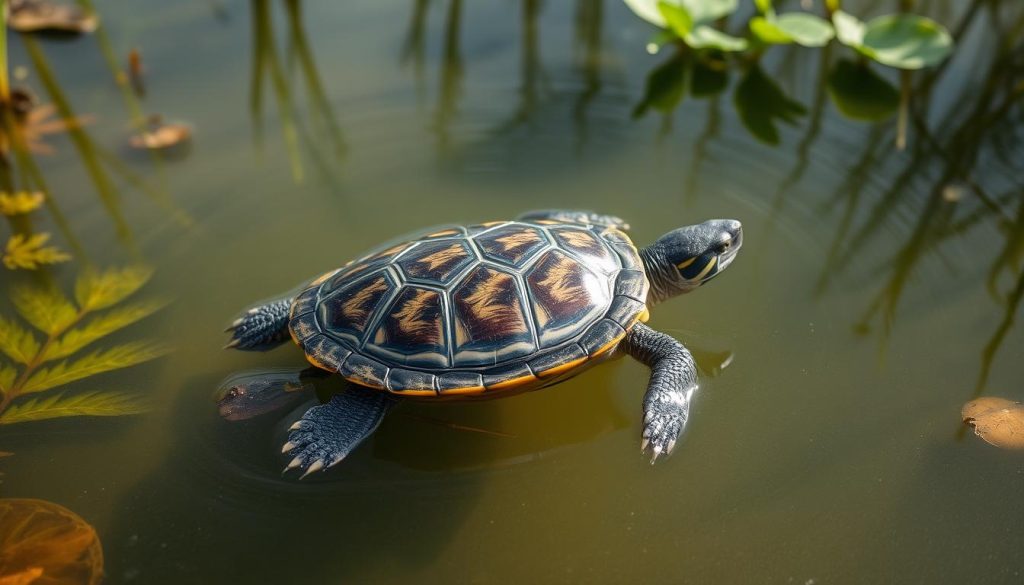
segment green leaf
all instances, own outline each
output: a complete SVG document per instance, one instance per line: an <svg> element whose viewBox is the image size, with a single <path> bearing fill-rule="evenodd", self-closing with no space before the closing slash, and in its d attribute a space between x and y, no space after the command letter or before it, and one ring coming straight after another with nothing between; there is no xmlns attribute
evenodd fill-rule
<svg viewBox="0 0 1024 585"><path fill-rule="evenodd" d="M663 1L658 1L657 8L670 29L681 38L686 36L690 31L693 25L693 21L689 12L681 6Z"/></svg>
<svg viewBox="0 0 1024 585"><path fill-rule="evenodd" d="M60 394L17 402L8 407L0 416L0 424L9 424L74 416L116 416L136 414L146 411L146 405L136 397L128 394L113 392L87 392L72 395Z"/></svg>
<svg viewBox="0 0 1024 585"><path fill-rule="evenodd" d="M168 353L168 349L161 345L149 342L132 342L97 351L75 361L63 361L49 368L42 368L30 376L21 391L24 394L39 392L102 373L131 366L157 358Z"/></svg>
<svg viewBox="0 0 1024 585"><path fill-rule="evenodd" d="M738 9L738 0L682 0L681 4L684 6L692 17L694 24L707 24L719 19L730 15Z"/></svg>
<svg viewBox="0 0 1024 585"><path fill-rule="evenodd" d="M763 73L758 65L754 65L747 72L734 93L734 103L742 123L758 139L769 144L778 144L779 138L777 122L795 123L798 117L807 114L804 106L785 95L779 86Z"/></svg>
<svg viewBox="0 0 1024 585"><path fill-rule="evenodd" d="M87 311L93 311L103 309L118 303L132 294L147 282L152 273L150 268L139 266L118 269L109 269L103 272L89 271L84 272L78 279L75 286L75 298L82 310Z"/></svg>
<svg viewBox="0 0 1024 585"><path fill-rule="evenodd" d="M643 116L650 107L660 112L667 114L675 109L683 97L686 84L687 70L689 66L689 62L681 52L677 51L667 60L651 71L647 77L644 97L640 103L634 108L633 117L638 118Z"/></svg>
<svg viewBox="0 0 1024 585"><path fill-rule="evenodd" d="M16 309L21 316L39 330L49 336L64 330L78 319L78 311L60 291L54 288L47 288L22 286L15 288L12 292L12 300Z"/></svg>
<svg viewBox="0 0 1024 585"><path fill-rule="evenodd" d="M812 14L799 12L782 14L775 19L776 25L796 43L806 47L820 47L826 45L834 37L834 28L825 20Z"/></svg>
<svg viewBox="0 0 1024 585"><path fill-rule="evenodd" d="M165 301L158 300L133 304L113 309L104 314L97 316L84 325L70 330L50 345L45 354L44 361L68 357L84 347L105 336L151 315L167 305Z"/></svg>
<svg viewBox="0 0 1024 585"><path fill-rule="evenodd" d="M659 2L656 0L624 0L627 7L639 17L644 20L659 27L664 28L668 26L658 7Z"/></svg>
<svg viewBox="0 0 1024 585"><path fill-rule="evenodd" d="M850 60L843 59L838 62L828 76L827 87L830 96L840 112L853 120L880 121L889 118L897 111L899 104L899 94L896 88L865 65L860 65Z"/></svg>
<svg viewBox="0 0 1024 585"><path fill-rule="evenodd" d="M869 55L882 64L902 69L917 69L935 65L947 58L952 50L953 44L952 37L946 29L931 19L911 14L893 14L879 17L868 21L861 45L870 51Z"/></svg>
<svg viewBox="0 0 1024 585"><path fill-rule="evenodd" d="M724 52L736 52L745 50L749 45L746 39L731 36L718 30L706 25L698 25L684 39L687 45L697 49L707 48L720 50Z"/></svg>
<svg viewBox="0 0 1024 585"><path fill-rule="evenodd" d="M702 61L698 61L694 66L691 78L690 87L690 93L695 98L704 98L720 94L728 87L728 72L725 64L719 63L709 63Z"/></svg>
<svg viewBox="0 0 1024 585"><path fill-rule="evenodd" d="M834 31L832 27L827 21L811 14L797 12L776 16L770 15L763 17L756 17L751 20L749 25L752 31L761 41L771 44L786 44L794 42L807 47L818 47L826 45L834 36Z"/></svg>
<svg viewBox="0 0 1024 585"><path fill-rule="evenodd" d="M831 16L837 39L844 44L858 49L862 46L866 28L865 24L854 16L842 11L837 11Z"/></svg>
<svg viewBox="0 0 1024 585"><path fill-rule="evenodd" d="M770 0L754 0L755 5L758 11L762 13L768 13L773 10L772 1Z"/></svg>
<svg viewBox="0 0 1024 585"><path fill-rule="evenodd" d="M57 248L45 245L49 240L51 234L45 233L36 234L16 234L11 236L8 241L1 260L7 268L12 270L21 269L35 270L42 265L59 263L69 261L71 257Z"/></svg>
<svg viewBox="0 0 1024 585"><path fill-rule="evenodd" d="M788 44L792 42L792 38L778 26L776 22L765 17L758 16L751 19L749 26L753 34L761 41L768 44Z"/></svg>
<svg viewBox="0 0 1024 585"><path fill-rule="evenodd" d="M11 389L16 378L17 374L17 370L13 367L7 364L0 364L0 394Z"/></svg>
<svg viewBox="0 0 1024 585"><path fill-rule="evenodd" d="M17 363L28 364L36 355L39 350L39 343L29 331L12 321L0 316L0 350Z"/></svg>

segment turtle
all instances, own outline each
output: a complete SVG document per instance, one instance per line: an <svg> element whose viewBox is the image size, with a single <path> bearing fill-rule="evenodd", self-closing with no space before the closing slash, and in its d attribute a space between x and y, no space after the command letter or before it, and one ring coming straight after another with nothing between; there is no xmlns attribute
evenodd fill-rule
<svg viewBox="0 0 1024 585"><path fill-rule="evenodd" d="M227 328L232 336L226 348L264 351L293 339L314 367L345 378L345 389L309 409L290 428L282 452L291 458L284 471L299 470L303 476L335 466L375 431L391 407L405 400L464 400L496 398L552 386L616 355L629 355L652 369L643 402L642 453L649 453L652 463L672 452L689 419L690 404L699 382L692 354L677 340L646 325L652 305L696 289L722 272L735 258L744 240L740 221L720 218L672 230L642 250L627 237L628 223L615 216L575 210L543 210L525 213L514 220L435 228L382 246L311 281L297 292L248 309ZM244 380L230 391L243 393L247 382L266 392L268 385ZM285 375L282 384L302 384Z"/></svg>

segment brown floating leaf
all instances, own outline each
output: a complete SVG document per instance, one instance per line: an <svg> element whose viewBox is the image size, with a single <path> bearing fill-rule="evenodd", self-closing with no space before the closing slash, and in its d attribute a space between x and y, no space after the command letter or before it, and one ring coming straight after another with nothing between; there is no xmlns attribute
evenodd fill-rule
<svg viewBox="0 0 1024 585"><path fill-rule="evenodd" d="M103 558L101 545L94 529L71 511L50 502L28 499L0 499L0 585L22 584L45 585L96 585L101 581L103 570Z"/></svg>
<svg viewBox="0 0 1024 585"><path fill-rule="evenodd" d="M146 130L129 138L129 142L132 147L138 149L161 150L168 149L184 143L190 140L192 133L192 128L188 124L162 121L159 116L154 116L150 120Z"/></svg>
<svg viewBox="0 0 1024 585"><path fill-rule="evenodd" d="M964 422L973 426L976 434L988 443L1001 448L1012 449L1024 449L1024 405L1018 402L996 397L981 397L965 404L961 413Z"/></svg>
<svg viewBox="0 0 1024 585"><path fill-rule="evenodd" d="M69 5L55 4L45 0L11 0L8 12L8 21L11 28L19 32L51 31L77 33L89 33L94 31L99 23L95 15L86 12L77 6Z"/></svg>

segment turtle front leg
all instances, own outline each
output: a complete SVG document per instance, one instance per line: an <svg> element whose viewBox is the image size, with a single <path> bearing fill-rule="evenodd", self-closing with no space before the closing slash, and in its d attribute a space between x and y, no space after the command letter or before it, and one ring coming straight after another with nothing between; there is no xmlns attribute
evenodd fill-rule
<svg viewBox="0 0 1024 585"><path fill-rule="evenodd" d="M530 211L521 215L516 219L523 220L545 220L566 221L594 225L602 225L616 228L622 230L626 230L630 228L629 224L617 216L600 214L587 210L548 209Z"/></svg>
<svg viewBox="0 0 1024 585"><path fill-rule="evenodd" d="M687 422L691 398L698 387L696 366L691 354L680 342L668 335L654 330L642 323L638 323L628 332L624 342L624 350L631 356L650 367L652 371L647 391L644 397L644 422L642 450L652 454L652 464L662 455L670 454Z"/></svg>
<svg viewBox="0 0 1024 585"><path fill-rule="evenodd" d="M344 391L335 395L327 403L310 408L301 419L291 426L288 440L281 451L293 457L285 469L286 472L296 468L304 472L302 477L330 467L338 463L377 429L390 407L395 404L395 400L383 392L352 385Z"/></svg>
<svg viewBox="0 0 1024 585"><path fill-rule="evenodd" d="M225 349L234 348L242 350L266 350L275 347L289 338L288 325L290 309L293 299L289 297L251 308L242 316L234 321L225 331L232 333L232 337Z"/></svg>

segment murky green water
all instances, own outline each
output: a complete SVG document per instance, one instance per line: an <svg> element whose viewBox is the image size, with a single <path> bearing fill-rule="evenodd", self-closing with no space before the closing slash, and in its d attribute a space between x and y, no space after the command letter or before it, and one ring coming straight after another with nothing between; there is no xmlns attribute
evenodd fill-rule
<svg viewBox="0 0 1024 585"><path fill-rule="evenodd" d="M958 35L958 53L945 66L914 75L907 149L895 149L896 118L875 125L844 118L827 96L826 73L848 50L775 49L761 67L804 111L772 147L751 137L735 111L733 93L744 72L733 69L722 95L684 98L670 116L653 109L634 119L649 73L673 55L644 53L650 28L616 1L253 3L97 2L104 25L97 36L12 42L11 59L43 102L54 102L32 57L45 60L71 108L96 119L84 129L101 161L100 180L77 145L61 134L46 139L58 152L34 157L67 224L66 233L45 209L30 217L76 260L44 272L68 287L82 267L144 262L156 270L145 292L174 301L167 309L111 338L123 342L151 332L175 350L160 360L75 383L70 390L127 390L149 398L155 409L138 417L62 419L0 427L2 496L44 498L71 508L96 527L103 541L108 583L624 583L1019 583L1024 566L1024 458L986 445L960 426L959 408L978 393L1021 399L1023 330L1012 323L1022 295L1021 79L1023 11L1013 2L922 2L919 7ZM219 419L211 395L222 378L237 370L303 366L302 354L291 345L266 354L225 353L223 328L239 309L342 263L379 242L428 225L507 218L536 207L592 208L629 219L635 241L645 245L674 227L714 216L743 220L746 243L738 261L709 287L656 308L650 324L687 342L706 370L689 432L670 460L653 468L639 455L640 403L648 372L630 360L619 360L545 391L487 403L403 406L343 466L303 483L281 477L283 435L303 409L236 423ZM156 160L123 147L131 112L104 59L105 46L119 64L133 46L142 50L147 92L141 109L194 124L194 144L184 156ZM895 8L895 3L851 2L846 10L866 16ZM34 278L2 268L2 290ZM103 205L97 180L113 195Z"/></svg>

